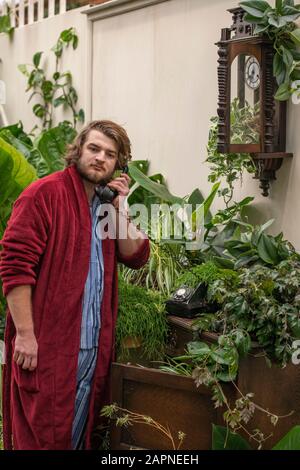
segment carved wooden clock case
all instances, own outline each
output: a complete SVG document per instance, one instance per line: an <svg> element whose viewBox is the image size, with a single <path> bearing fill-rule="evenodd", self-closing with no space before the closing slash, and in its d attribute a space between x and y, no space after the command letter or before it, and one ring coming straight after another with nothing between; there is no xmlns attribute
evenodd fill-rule
<svg viewBox="0 0 300 470"><path fill-rule="evenodd" d="M254 25L244 21L245 10L239 7L228 10L232 15L233 19L232 27L221 29L221 40L217 43L218 49L218 85L219 89L218 108L219 125L218 130L218 152L223 153L251 153L257 169L256 176L260 181L263 196L269 195L270 182L276 178L276 172L280 167L284 158L293 155L285 152L286 142L286 102L276 101L274 97L277 87L273 74L273 61L274 51L272 42L267 38L253 34ZM231 112L235 108L239 113Z"/></svg>

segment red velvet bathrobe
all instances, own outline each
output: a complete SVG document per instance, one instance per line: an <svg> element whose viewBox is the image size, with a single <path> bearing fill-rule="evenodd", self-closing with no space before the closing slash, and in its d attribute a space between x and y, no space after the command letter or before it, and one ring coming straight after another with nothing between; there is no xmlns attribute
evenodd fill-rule
<svg viewBox="0 0 300 470"><path fill-rule="evenodd" d="M80 340L83 294L89 267L91 232L91 220L88 202L83 183L75 167L71 166L65 170L51 175L31 184L21 195L15 203L12 215L2 241L3 249L1 253L0 271L5 296L17 285L33 285L33 320L39 348L37 369L31 372L22 369L12 360L15 329L10 313L8 313L5 336L6 350L6 364L4 368L3 395L4 445L6 449L70 449L76 387L77 364ZM114 357L114 333L117 314L117 260L133 268L139 268L147 261L149 254L149 243L146 239L138 252L133 256L125 258L118 253L116 240L105 239L102 243L104 263L104 291L101 309L101 328L99 340L99 350L91 394L89 418L87 425L86 448L93 448L92 434L99 422L99 414L103 405L110 402L110 364Z"/></svg>

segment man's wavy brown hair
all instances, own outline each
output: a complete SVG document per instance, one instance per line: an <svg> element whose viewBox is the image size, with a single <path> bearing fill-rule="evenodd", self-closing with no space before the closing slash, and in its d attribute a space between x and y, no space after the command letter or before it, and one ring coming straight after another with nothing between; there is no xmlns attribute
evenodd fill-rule
<svg viewBox="0 0 300 470"><path fill-rule="evenodd" d="M110 138L116 142L118 149L118 163L116 169L122 169L131 159L131 144L128 135L124 128L110 120L96 120L89 123L77 136L74 142L70 146L69 144L65 158L66 166L76 163L81 157L83 145L86 141L91 130L97 130L101 132L106 136Z"/></svg>

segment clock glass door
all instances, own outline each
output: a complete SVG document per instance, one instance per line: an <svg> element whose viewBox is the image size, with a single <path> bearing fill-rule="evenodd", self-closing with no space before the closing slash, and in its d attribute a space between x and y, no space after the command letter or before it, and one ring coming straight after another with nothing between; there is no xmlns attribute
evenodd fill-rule
<svg viewBox="0 0 300 470"><path fill-rule="evenodd" d="M260 144L260 99L261 77L261 72L259 63L255 57L247 54L239 54L232 63L231 68L231 93L230 132L230 143L239 145L254 144Z"/></svg>

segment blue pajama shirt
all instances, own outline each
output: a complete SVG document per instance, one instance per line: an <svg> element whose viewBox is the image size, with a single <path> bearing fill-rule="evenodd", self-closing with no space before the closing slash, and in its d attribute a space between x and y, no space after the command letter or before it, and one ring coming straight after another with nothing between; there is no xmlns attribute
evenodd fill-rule
<svg viewBox="0 0 300 470"><path fill-rule="evenodd" d="M77 386L75 402L75 412L72 431L72 445L73 449L77 449L83 446L85 427L88 416L91 386L95 368L98 351L98 342L101 325L100 311L103 293L103 265L102 242L97 232L98 215L100 204L98 197L94 197L92 204L90 207L92 223L91 252L89 270L85 286L83 301L80 346L78 359L77 382Z"/></svg>

